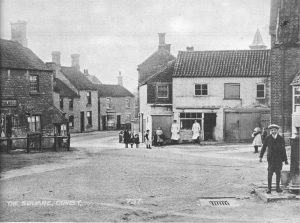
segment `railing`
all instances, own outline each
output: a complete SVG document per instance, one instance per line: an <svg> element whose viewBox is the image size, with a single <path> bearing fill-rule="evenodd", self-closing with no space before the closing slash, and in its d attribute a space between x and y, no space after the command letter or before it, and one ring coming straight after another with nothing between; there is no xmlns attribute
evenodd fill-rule
<svg viewBox="0 0 300 223"><path fill-rule="evenodd" d="M10 137L0 138L0 145L1 153L4 149L8 153L13 150L18 149L18 148L25 149L28 154L32 150L37 150L41 151L46 148L51 148L55 151L58 151L59 148L66 148L68 152L70 149L70 133L66 136L60 136L56 135L50 136L44 136L40 133L35 133L33 134L29 134L28 133L26 137ZM21 143L21 147L20 145L14 145L17 143L12 143L17 141L18 140L24 140L27 142L25 143ZM42 145L45 145L45 143L49 146L47 147Z"/></svg>

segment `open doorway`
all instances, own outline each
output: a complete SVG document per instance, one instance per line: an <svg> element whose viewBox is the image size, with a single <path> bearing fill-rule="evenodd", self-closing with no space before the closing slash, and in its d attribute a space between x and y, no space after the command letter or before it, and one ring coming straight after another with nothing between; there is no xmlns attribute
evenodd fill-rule
<svg viewBox="0 0 300 223"><path fill-rule="evenodd" d="M215 140L215 135L214 133L216 125L216 113L205 113L204 116L204 140L206 141L211 140Z"/></svg>

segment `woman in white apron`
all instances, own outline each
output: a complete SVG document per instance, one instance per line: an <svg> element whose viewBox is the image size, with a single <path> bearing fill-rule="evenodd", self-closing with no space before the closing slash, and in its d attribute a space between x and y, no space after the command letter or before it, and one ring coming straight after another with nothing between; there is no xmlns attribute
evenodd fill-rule
<svg viewBox="0 0 300 223"><path fill-rule="evenodd" d="M196 119L194 123L193 122L192 131L193 134L192 139L193 141L199 143L200 141L200 135L201 127L199 123L198 123Z"/></svg>
<svg viewBox="0 0 300 223"><path fill-rule="evenodd" d="M172 144L177 144L179 139L180 138L179 133L180 130L179 125L178 125L176 120L173 120L173 122L171 128L171 136Z"/></svg>

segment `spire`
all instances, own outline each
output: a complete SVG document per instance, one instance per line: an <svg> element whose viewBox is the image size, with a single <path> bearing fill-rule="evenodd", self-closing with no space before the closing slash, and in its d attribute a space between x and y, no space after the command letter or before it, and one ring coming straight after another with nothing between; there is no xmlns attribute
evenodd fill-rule
<svg viewBox="0 0 300 223"><path fill-rule="evenodd" d="M254 36L254 38L252 43L249 47L250 49L255 50L262 50L267 48L267 47L264 43L260 32L258 28Z"/></svg>

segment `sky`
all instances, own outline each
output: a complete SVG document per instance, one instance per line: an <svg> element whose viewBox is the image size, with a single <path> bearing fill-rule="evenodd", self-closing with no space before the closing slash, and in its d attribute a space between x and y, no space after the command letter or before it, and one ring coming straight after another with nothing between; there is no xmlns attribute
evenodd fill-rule
<svg viewBox="0 0 300 223"><path fill-rule="evenodd" d="M120 71L123 77L124 86L132 91L136 90L138 77L137 66L158 49L158 33L166 33L166 43L171 43L171 54L177 57L178 51L186 50L186 46L193 46L195 50L229 50L248 49L258 27L266 46L270 47L270 38L268 32L270 8L270 0L0 0L0 36L4 39L11 39L10 23L20 20L27 22L27 35L28 47L45 62L51 62L51 51L61 51L61 64L66 67L71 65L71 54L76 53L80 54L80 70L88 69L89 73L99 78L102 83L109 84L117 84L117 77Z"/></svg>

